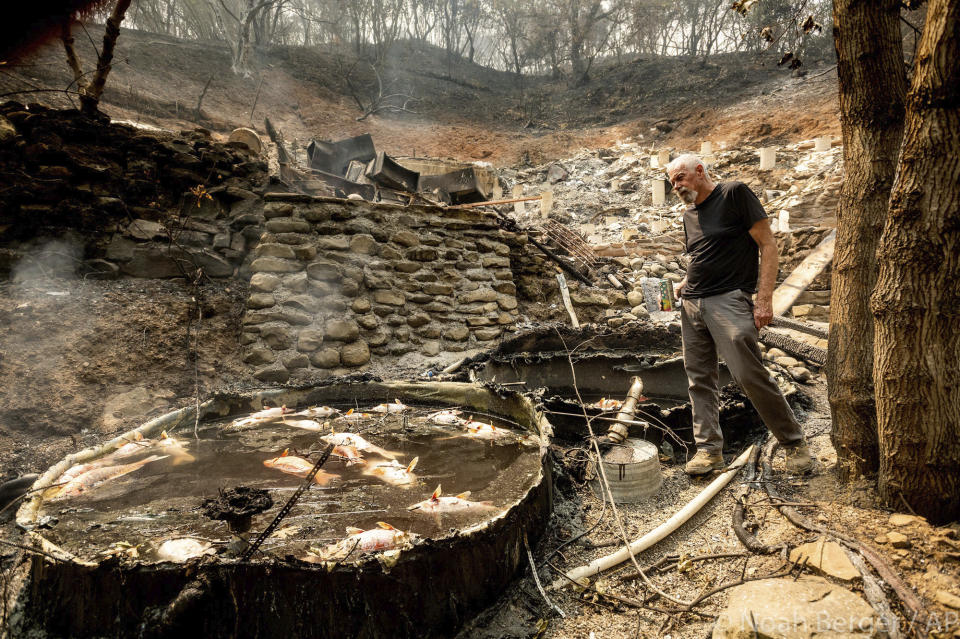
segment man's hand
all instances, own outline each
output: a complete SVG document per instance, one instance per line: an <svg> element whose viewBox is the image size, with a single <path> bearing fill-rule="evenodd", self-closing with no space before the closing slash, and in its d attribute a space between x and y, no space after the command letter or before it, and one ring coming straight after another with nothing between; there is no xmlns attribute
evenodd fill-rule
<svg viewBox="0 0 960 639"><path fill-rule="evenodd" d="M679 282L673 284L674 289L674 297L677 299L682 298L684 289L687 282L687 278L685 277Z"/></svg>
<svg viewBox="0 0 960 639"><path fill-rule="evenodd" d="M772 320L773 316L772 305L772 300L766 299L761 299L758 297L755 302L754 313L755 325L758 330L769 324Z"/></svg>

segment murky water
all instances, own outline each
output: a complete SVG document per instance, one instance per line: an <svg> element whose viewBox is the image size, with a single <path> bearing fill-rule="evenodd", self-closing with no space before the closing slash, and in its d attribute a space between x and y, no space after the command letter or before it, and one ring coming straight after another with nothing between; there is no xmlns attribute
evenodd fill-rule
<svg viewBox="0 0 960 639"><path fill-rule="evenodd" d="M333 422L337 432L360 432L369 442L398 453L397 460L404 466L419 457L413 473L417 480L410 486L394 486L364 472L390 460L372 453L364 453L366 463L348 465L344 459L331 456L322 469L338 476L326 486L312 485L262 548L270 554L302 556L310 547L320 548L346 537L345 527L372 529L381 521L422 536L439 537L498 515L528 490L540 470L538 447L521 438L528 434L510 424L485 416L474 416L499 428L512 428L510 436L493 442L467 437L462 427L429 425L423 417L434 409L418 409L405 415L374 415L357 423ZM318 438L326 433L301 430L278 422L239 432L225 432L225 422L205 424L195 439L192 432L173 433L196 461L175 464L176 456L150 462L134 472L105 482L83 495L45 503L43 513L59 520L45 535L55 543L80 556L91 558L120 542L136 547L140 559L155 560L157 547L165 540L187 537L220 544L230 537L226 523L205 518L200 506L205 498L216 498L219 490L241 485L267 489L275 502L271 509L253 518L250 539L266 526L304 479L263 465L264 460L275 458L284 450L313 462L326 444ZM470 490L470 501L490 501L497 508L436 516L407 508L429 497L439 483L450 497ZM131 463L158 451L152 450L116 463Z"/></svg>

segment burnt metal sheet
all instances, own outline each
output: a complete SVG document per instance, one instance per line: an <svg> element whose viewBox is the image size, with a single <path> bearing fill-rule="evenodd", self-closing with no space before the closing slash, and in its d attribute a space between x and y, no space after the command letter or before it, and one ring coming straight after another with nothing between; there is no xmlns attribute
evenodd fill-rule
<svg viewBox="0 0 960 639"><path fill-rule="evenodd" d="M358 194L364 199L370 201L374 201L376 197L376 190L374 186L369 184L363 184L350 181L342 177L318 170L310 171L314 180L322 182L332 189L335 195L339 197L345 197L351 194Z"/></svg>
<svg viewBox="0 0 960 639"><path fill-rule="evenodd" d="M402 166L385 153L381 151L376 153L376 158L368 164L366 172L367 177L381 185L396 190L416 193L420 176L418 172L408 170Z"/></svg>
<svg viewBox="0 0 960 639"><path fill-rule="evenodd" d="M336 142L316 141L311 141L307 148L311 168L339 176L344 176L352 160L367 163L374 159L377 155L372 138L368 133Z"/></svg>
<svg viewBox="0 0 960 639"><path fill-rule="evenodd" d="M432 193L438 190L448 194L452 204L463 204L483 201L486 199L479 186L475 170L471 166L463 169L436 175L420 175L418 190L425 193Z"/></svg>

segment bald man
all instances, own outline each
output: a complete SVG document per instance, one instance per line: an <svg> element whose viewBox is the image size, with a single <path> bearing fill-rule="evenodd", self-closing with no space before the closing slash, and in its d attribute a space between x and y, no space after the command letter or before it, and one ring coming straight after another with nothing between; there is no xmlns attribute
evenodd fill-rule
<svg viewBox="0 0 960 639"><path fill-rule="evenodd" d="M697 453L686 463L685 470L689 475L701 475L724 468L722 453L723 440L719 422L718 355L756 408L764 423L785 450L787 471L793 473L805 473L813 468L813 460L799 424L776 383L763 365L758 345L758 331L772 320L772 295L778 268L777 246L762 204L746 185L737 181L713 183L701 158L688 153L675 159L666 167L670 182L679 198L689 205L684 214L686 250L690 260L686 276L675 288L681 299L681 322L684 363L688 378Z"/></svg>

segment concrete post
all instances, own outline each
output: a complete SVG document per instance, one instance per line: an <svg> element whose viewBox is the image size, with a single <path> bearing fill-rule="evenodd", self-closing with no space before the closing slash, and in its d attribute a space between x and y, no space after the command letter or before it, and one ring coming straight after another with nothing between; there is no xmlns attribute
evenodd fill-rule
<svg viewBox="0 0 960 639"><path fill-rule="evenodd" d="M712 154L713 151L712 142L708 141L702 141L700 151L701 156L706 156Z"/></svg>
<svg viewBox="0 0 960 639"><path fill-rule="evenodd" d="M667 150L662 150L658 152L658 163L661 168L666 168L670 161L670 152Z"/></svg>
<svg viewBox="0 0 960 639"><path fill-rule="evenodd" d="M771 170L775 167L776 161L776 147L766 147L759 150L760 160L760 170Z"/></svg>
<svg viewBox="0 0 960 639"><path fill-rule="evenodd" d="M523 185L519 184L515 184L512 190L512 198L516 199L524 197L523 192ZM514 210L517 215L522 215L525 213L524 202L514 202Z"/></svg>
<svg viewBox="0 0 960 639"><path fill-rule="evenodd" d="M541 191L540 210L541 216L545 219L547 218L552 209L553 201L553 191L549 190Z"/></svg>
<svg viewBox="0 0 960 639"><path fill-rule="evenodd" d="M829 136L825 136L815 138L814 145L814 150L819 152L826 151L830 150L831 146L831 140Z"/></svg>
<svg viewBox="0 0 960 639"><path fill-rule="evenodd" d="M665 203L666 195L666 180L660 179L653 179L651 183L652 201L652 205L657 206L663 205Z"/></svg>
<svg viewBox="0 0 960 639"><path fill-rule="evenodd" d="M791 232L789 224L789 211L784 209L779 211L778 218L778 227L780 232L787 233Z"/></svg>

